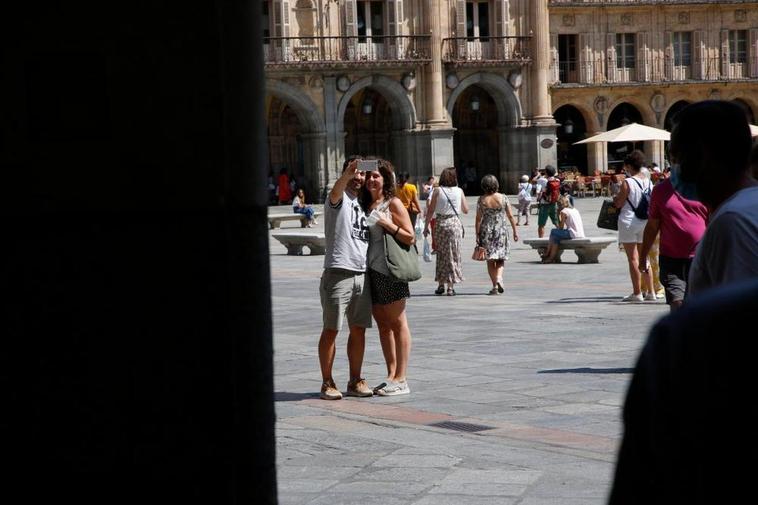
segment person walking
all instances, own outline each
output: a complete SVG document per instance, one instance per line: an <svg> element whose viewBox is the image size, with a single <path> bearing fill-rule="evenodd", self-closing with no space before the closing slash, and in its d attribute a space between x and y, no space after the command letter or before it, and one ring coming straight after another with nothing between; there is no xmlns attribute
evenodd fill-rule
<svg viewBox="0 0 758 505"><path fill-rule="evenodd" d="M700 202L686 199L676 192L670 180L666 179L654 186L650 202L649 217L643 233L643 241L640 256L649 260L640 262L639 267L641 273L645 273L651 266L649 259L650 254L660 233L659 276L665 291L666 301L672 311L680 308L686 297L688 276L697 246L705 232L708 216L708 209Z"/></svg>
<svg viewBox="0 0 758 505"><path fill-rule="evenodd" d="M560 195L560 181L555 177L556 171L552 165L546 165L545 170L547 178L537 197L539 211L538 220L538 238L544 238L544 229L549 217L554 226L557 226L557 201Z"/></svg>
<svg viewBox="0 0 758 505"><path fill-rule="evenodd" d="M477 247L484 247L488 274L492 283L492 288L489 292L490 296L504 293L503 280L504 261L508 259L510 245L505 218L510 222L513 233L513 240L518 242L517 226L513 216L507 196L498 192L499 186L497 178L492 175L487 175L482 178L481 185L483 195L478 198L475 224Z"/></svg>
<svg viewBox="0 0 758 505"><path fill-rule="evenodd" d="M406 300L410 295L408 283L394 279L390 274L386 261L385 235L389 234L395 239L407 245L415 243L415 234L409 215L400 199L396 197L396 192L394 168L390 162L383 159L378 159L377 168L366 173L366 182L361 197L361 202L365 212L370 213L368 220L370 240L368 251L368 268L372 300L372 313L377 323L381 345L387 368L387 379L373 389L374 393L380 396L408 395L410 391L406 377L411 345L411 336L406 314Z"/></svg>
<svg viewBox="0 0 758 505"><path fill-rule="evenodd" d="M421 214L421 206L416 185L409 182L409 174L405 172L398 174L397 180L397 196L405 207L410 217L411 222L414 228L415 226L417 217L420 212Z"/></svg>
<svg viewBox="0 0 758 505"><path fill-rule="evenodd" d="M525 219L525 226L529 226L529 211L532 201L532 192L533 186L529 181L529 177L526 175L522 175L520 183L518 187L518 209L516 221L517 226L520 225L521 216L523 215Z"/></svg>
<svg viewBox="0 0 758 505"><path fill-rule="evenodd" d="M585 237L582 219L578 210L574 208L568 195L562 195L559 199L557 204L559 211L559 227L551 230L548 247L543 258L542 263L554 263L557 255L561 241L565 240Z"/></svg>
<svg viewBox="0 0 758 505"><path fill-rule="evenodd" d="M372 326L370 289L365 278L369 238L369 234L364 211L359 202L359 193L365 183L365 173L357 170L357 159L352 158L345 161L341 177L335 182L324 207L325 245L324 269L319 288L323 317L323 327L318 346L319 361L322 375L321 398L327 400L337 400L342 398L342 394L337 387L332 375L332 369L336 352L335 342L346 315L349 329L347 348L350 379L347 385L347 396L366 397L374 395L361 375L365 346L365 329Z"/></svg>
<svg viewBox="0 0 758 505"><path fill-rule="evenodd" d="M629 272L633 290L632 294L623 298L622 302L656 301L656 293L651 291L643 294L641 290L641 276L645 277L647 287L653 287L652 275L650 271L641 274L639 268L642 249L643 234L647 219L647 213L641 218L637 209L641 209L647 205L647 199L652 187L651 182L639 173L644 163L644 154L638 150L634 150L624 159L624 169L627 173L628 177L621 183L621 187L613 202L614 206L620 210L618 221L618 238L627 256Z"/></svg>
<svg viewBox="0 0 758 505"><path fill-rule="evenodd" d="M440 176L439 185L434 191L427 212L423 234L428 235L429 223L431 219L435 219L434 235L433 240L436 253L436 268L435 279L438 284L435 294L442 295L447 287L447 295L452 296L456 294L454 285L463 281L461 249L461 242L464 235L464 229L459 213L467 214L469 209L462 189L457 186L456 168L451 167L443 170Z"/></svg>

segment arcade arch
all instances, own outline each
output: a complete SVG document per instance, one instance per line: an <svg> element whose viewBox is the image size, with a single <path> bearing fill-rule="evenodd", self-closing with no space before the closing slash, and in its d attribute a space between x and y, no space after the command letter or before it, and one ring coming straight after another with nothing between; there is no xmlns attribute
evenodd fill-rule
<svg viewBox="0 0 758 505"><path fill-rule="evenodd" d="M319 115L317 108L310 98L295 87L281 81L267 80L266 87L267 96L266 101L267 141L269 149L268 170L276 176L282 168L286 169L299 186L303 187L310 199L317 199L320 193L319 189L325 185L326 166L325 153L325 143L326 137L323 119Z"/></svg>

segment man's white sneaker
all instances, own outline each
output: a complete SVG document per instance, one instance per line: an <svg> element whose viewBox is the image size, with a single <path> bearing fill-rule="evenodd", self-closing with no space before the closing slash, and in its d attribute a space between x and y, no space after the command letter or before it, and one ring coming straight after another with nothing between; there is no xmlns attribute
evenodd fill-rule
<svg viewBox="0 0 758 505"><path fill-rule="evenodd" d="M643 301L643 297L641 293L639 294L631 294L621 299L622 302L641 302Z"/></svg>
<svg viewBox="0 0 758 505"><path fill-rule="evenodd" d="M644 301L657 301L656 294L652 292L650 292L644 295Z"/></svg>

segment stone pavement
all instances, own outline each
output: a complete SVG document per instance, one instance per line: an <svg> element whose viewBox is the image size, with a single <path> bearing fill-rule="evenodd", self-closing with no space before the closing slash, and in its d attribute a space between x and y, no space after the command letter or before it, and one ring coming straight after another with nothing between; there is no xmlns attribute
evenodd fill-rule
<svg viewBox="0 0 758 505"><path fill-rule="evenodd" d="M632 291L625 256L614 243L602 252L599 264L578 265L573 251L563 252L564 264L541 265L535 250L517 242L505 267L505 294L488 297L489 281L484 264L473 260L475 198L469 198L470 214L464 217L464 282L458 286L456 297L434 296L434 263L421 262L424 278L412 284L407 307L413 341L408 375L411 395L392 398L345 399L331 402L318 399L320 379L316 348L321 326L318 285L324 256L287 256L284 246L270 239L274 320L276 426L279 497L281 504L437 504L593 505L606 502L621 431L621 407L634 362L651 325L669 310L662 301L628 305L619 301ZM368 331L363 374L372 386L385 376L385 368L375 327ZM595 224L602 198L575 199L588 235L614 236L614 232L596 229ZM339 337L334 380L344 389L348 378L345 351L345 328ZM530 227L519 227L522 238L536 238L536 216L530 216Z"/></svg>

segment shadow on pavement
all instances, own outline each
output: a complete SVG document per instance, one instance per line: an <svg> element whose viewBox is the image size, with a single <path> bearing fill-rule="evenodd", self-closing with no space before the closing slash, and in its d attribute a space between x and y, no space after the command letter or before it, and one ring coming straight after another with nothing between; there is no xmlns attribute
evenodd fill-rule
<svg viewBox="0 0 758 505"><path fill-rule="evenodd" d="M583 303L606 302L620 302L622 297L616 296L606 296L604 297L586 297L568 298L564 298L556 300L549 300L544 303L558 303Z"/></svg>
<svg viewBox="0 0 758 505"><path fill-rule="evenodd" d="M539 374L550 373L560 374L569 373L605 374L628 374L633 372L634 368L597 368L581 367L583 368L561 369L551 369L538 371Z"/></svg>
<svg viewBox="0 0 758 505"><path fill-rule="evenodd" d="M317 392L300 393L288 392L274 392L274 402L286 402L299 401L307 399L315 398L315 399L319 398L319 393Z"/></svg>

